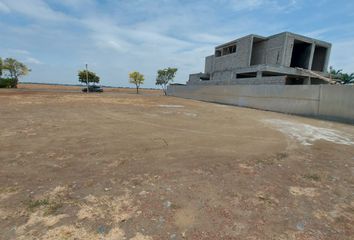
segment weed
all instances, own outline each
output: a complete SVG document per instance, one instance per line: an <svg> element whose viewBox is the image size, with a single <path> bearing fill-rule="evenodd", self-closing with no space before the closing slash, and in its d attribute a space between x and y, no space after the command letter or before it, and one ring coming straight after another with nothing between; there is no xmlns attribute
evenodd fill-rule
<svg viewBox="0 0 354 240"><path fill-rule="evenodd" d="M60 209L63 205L62 203L54 202L55 203L50 203L47 207L44 213L46 215L51 215L57 213L58 209Z"/></svg>
<svg viewBox="0 0 354 240"><path fill-rule="evenodd" d="M303 175L303 178L314 181L320 181L321 178L320 175L313 173L309 174L307 174Z"/></svg>
<svg viewBox="0 0 354 240"><path fill-rule="evenodd" d="M49 204L49 200L47 199L42 199L40 200L30 200L28 204L28 209L32 211L36 208L43 206L47 206Z"/></svg>
<svg viewBox="0 0 354 240"><path fill-rule="evenodd" d="M5 188L1 187L0 188L0 194L6 193L4 194L8 193L12 193L18 191L18 188L14 187L3 187Z"/></svg>
<svg viewBox="0 0 354 240"><path fill-rule="evenodd" d="M278 161L288 157L288 153L284 152L281 152L276 154L276 158Z"/></svg>
<svg viewBox="0 0 354 240"><path fill-rule="evenodd" d="M30 200L28 203L28 208L30 211L34 211L36 208L43 207L44 209L44 215L51 215L56 213L58 209L60 209L63 205L62 203L58 202L51 202L47 199L40 199L38 200Z"/></svg>
<svg viewBox="0 0 354 240"><path fill-rule="evenodd" d="M272 159L270 158L267 159L259 159L255 162L258 164L271 165L272 165L276 162Z"/></svg>
<svg viewBox="0 0 354 240"><path fill-rule="evenodd" d="M261 158L263 159L258 159L256 160L256 164L271 165L273 165L282 160L286 158L287 156L288 158L288 154L284 152L279 152L281 153L278 153L269 157Z"/></svg>

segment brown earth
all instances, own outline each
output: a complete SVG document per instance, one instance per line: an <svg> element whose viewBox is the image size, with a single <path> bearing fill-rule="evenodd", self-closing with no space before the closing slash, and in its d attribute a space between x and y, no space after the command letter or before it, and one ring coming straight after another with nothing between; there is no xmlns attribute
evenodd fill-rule
<svg viewBox="0 0 354 240"><path fill-rule="evenodd" d="M352 125L348 125L275 113L155 95L139 95L123 93L112 93L92 94L2 89L0 93L0 239L130 239L134 240L185 239L271 239L275 240L292 239L329 239L354 239L354 129Z"/></svg>

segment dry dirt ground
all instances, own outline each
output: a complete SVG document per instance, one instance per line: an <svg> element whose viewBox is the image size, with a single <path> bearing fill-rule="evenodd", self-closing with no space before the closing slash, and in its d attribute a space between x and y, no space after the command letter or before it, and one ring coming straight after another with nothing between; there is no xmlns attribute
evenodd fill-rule
<svg viewBox="0 0 354 240"><path fill-rule="evenodd" d="M156 95L139 95L124 93L82 94L82 93L33 91L21 90L0 90L0 239L86 239L176 240L181 239L231 239L250 240L261 239L284 240L354 239L354 126L269 112Z"/></svg>
<svg viewBox="0 0 354 240"><path fill-rule="evenodd" d="M22 84L19 84L18 88L22 90L29 90L50 91L64 91L75 92L79 91L83 88L85 88L85 85L79 86L53 85L39 84L20 83ZM104 91L105 92L126 93L136 93L136 89L132 88L107 88L103 87ZM158 94L161 92L151 89L142 89L141 91L145 93L146 94Z"/></svg>

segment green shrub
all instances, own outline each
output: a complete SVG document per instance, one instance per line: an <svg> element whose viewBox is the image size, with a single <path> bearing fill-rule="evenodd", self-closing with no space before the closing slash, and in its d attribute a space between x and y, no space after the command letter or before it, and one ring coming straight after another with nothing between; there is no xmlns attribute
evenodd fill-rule
<svg viewBox="0 0 354 240"><path fill-rule="evenodd" d="M33 211L34 209L42 206L46 206L49 205L49 200L47 199L44 199L40 200L31 200L28 202L28 206L29 210Z"/></svg>
<svg viewBox="0 0 354 240"><path fill-rule="evenodd" d="M17 86L18 80L13 78L0 78L0 88L17 88Z"/></svg>

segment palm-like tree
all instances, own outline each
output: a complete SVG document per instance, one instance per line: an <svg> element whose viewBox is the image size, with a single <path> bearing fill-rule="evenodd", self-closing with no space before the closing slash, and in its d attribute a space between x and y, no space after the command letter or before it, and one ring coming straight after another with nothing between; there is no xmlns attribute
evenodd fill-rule
<svg viewBox="0 0 354 240"><path fill-rule="evenodd" d="M330 72L331 78L337 79L341 79L342 71L343 71L342 69L338 70L337 71L334 67L330 66Z"/></svg>
<svg viewBox="0 0 354 240"><path fill-rule="evenodd" d="M345 73L343 74L341 74L341 79L345 85L346 84L353 82L354 78L354 73L349 74Z"/></svg>

